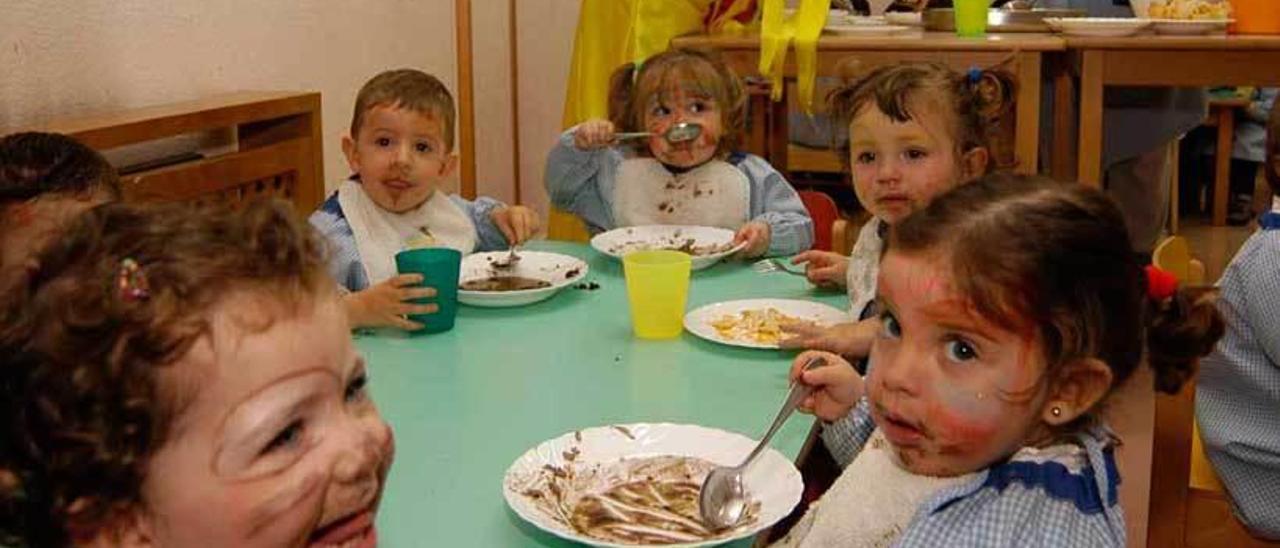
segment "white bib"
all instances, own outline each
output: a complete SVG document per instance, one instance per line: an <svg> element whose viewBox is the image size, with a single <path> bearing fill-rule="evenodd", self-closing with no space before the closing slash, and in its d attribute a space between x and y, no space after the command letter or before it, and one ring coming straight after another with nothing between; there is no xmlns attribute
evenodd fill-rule
<svg viewBox="0 0 1280 548"><path fill-rule="evenodd" d="M366 271L370 285L378 284L396 275L395 255L406 249L426 247L448 247L469 255L475 248L477 239L476 228L469 217L442 192L436 191L422 205L403 213L393 213L380 208L367 194L357 181L349 180L343 182L338 191L339 204L352 230L361 261Z"/></svg>
<svg viewBox="0 0 1280 548"><path fill-rule="evenodd" d="M860 453L823 496L812 504L806 513L775 547L854 548L875 548L891 546L911 522L919 507L942 489L970 481L977 473L943 478L914 474L901 468L896 455L880 430L876 428Z"/></svg>
<svg viewBox="0 0 1280 548"><path fill-rule="evenodd" d="M613 211L616 227L647 225L685 225L710 226L736 230L750 219L750 183L743 172L724 161L714 160L680 174L673 174L662 164L654 158L633 158L622 161L618 168L613 198Z"/></svg>
<svg viewBox="0 0 1280 548"><path fill-rule="evenodd" d="M884 244L879 232L882 221L874 217L863 226L851 253L848 266L846 282L850 304L850 315L858 321L867 304L875 299L879 262Z"/></svg>

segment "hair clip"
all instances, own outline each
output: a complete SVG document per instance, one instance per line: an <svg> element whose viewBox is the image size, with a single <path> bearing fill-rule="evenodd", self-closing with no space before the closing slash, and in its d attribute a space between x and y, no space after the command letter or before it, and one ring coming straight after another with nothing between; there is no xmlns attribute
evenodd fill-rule
<svg viewBox="0 0 1280 548"><path fill-rule="evenodd" d="M1176 292L1178 284L1178 280L1173 274L1152 265L1145 266L1145 273L1147 281L1147 296L1151 299L1158 302L1163 301L1173 296Z"/></svg>
<svg viewBox="0 0 1280 548"><path fill-rule="evenodd" d="M975 66L968 69L966 75L968 82L972 85L976 85L982 80L984 73L983 69Z"/></svg>
<svg viewBox="0 0 1280 548"><path fill-rule="evenodd" d="M125 258L121 260L117 278L117 288L121 298L128 302L135 302L148 299L150 294L148 281L140 265L133 258Z"/></svg>

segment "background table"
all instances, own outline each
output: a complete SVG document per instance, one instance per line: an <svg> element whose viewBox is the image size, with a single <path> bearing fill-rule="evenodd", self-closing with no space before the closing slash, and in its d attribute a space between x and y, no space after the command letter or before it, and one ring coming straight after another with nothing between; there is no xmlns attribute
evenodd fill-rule
<svg viewBox="0 0 1280 548"><path fill-rule="evenodd" d="M863 73L884 64L925 61L941 63L963 73L973 67L988 68L1004 63L1017 82L1015 123L1013 140L1014 170L1020 173L1036 173L1038 164L1040 121L1039 108L1043 54L1064 51L1064 40L1049 34L1022 33L990 34L981 38L960 38L949 32L908 32L889 36L822 35L817 42L817 76L845 76L848 72ZM721 52L726 62L741 76L758 76L759 36L695 35L672 40L672 47L714 49ZM785 166L788 137L785 113L773 115L780 120L771 125L771 143L766 157L774 166ZM794 51L789 51L785 69L786 78L795 78ZM776 104L785 110L786 101ZM824 98L815 97L819 106Z"/></svg>
<svg viewBox="0 0 1280 548"><path fill-rule="evenodd" d="M560 546L569 544L528 525L507 509L500 490L504 472L516 457L540 442L583 427L628 422L687 422L734 431L756 438L763 434L786 394L791 352L743 349L706 342L687 333L671 341L642 341L632 337L621 265L581 244L537 241L528 248L570 254L587 260L598 291L567 289L546 302L515 309L461 308L454 331L411 338L403 335L360 335L356 345L368 360L373 396L396 435L397 453L378 517L379 536L384 546ZM720 301L760 297L811 299L844 309L849 305L843 293L817 292L801 277L780 273L760 274L736 261L693 273L688 308ZM809 418L797 415L775 436L773 446L794 459L811 425Z"/></svg>
<svg viewBox="0 0 1280 548"><path fill-rule="evenodd" d="M1079 77L1080 86L1077 167L1077 179L1084 184L1100 186L1102 182L1103 118L1103 91L1106 86L1178 86L1201 87L1237 85L1242 86L1280 86L1280 36L1217 35L1188 37L1140 35L1120 38L1066 37L1071 72ZM1069 102L1055 102L1055 158L1071 155L1064 147L1070 142L1064 133L1070 126ZM1055 87L1059 93L1069 92L1073 75L1064 71L1055 75ZM1226 219L1226 200L1218 200L1214 205L1213 219L1217 225ZM1070 174L1055 166L1055 176L1069 180ZM1220 179L1216 186L1224 184Z"/></svg>

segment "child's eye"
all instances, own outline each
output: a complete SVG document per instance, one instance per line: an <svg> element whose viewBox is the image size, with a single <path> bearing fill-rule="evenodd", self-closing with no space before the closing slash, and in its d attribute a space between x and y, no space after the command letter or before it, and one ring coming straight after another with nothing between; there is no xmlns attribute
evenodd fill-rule
<svg viewBox="0 0 1280 548"><path fill-rule="evenodd" d="M694 113L700 113L709 109L706 104L702 102L695 101L690 107L690 111Z"/></svg>
<svg viewBox="0 0 1280 548"><path fill-rule="evenodd" d="M375 144L380 147L385 147L390 146L391 142L390 138L384 137L380 137L375 140Z"/></svg>
<svg viewBox="0 0 1280 548"><path fill-rule="evenodd" d="M875 162L876 158L875 154L870 152L860 152L855 157L855 162L858 164L867 165Z"/></svg>
<svg viewBox="0 0 1280 548"><path fill-rule="evenodd" d="M303 422L300 420L295 420L289 424L286 428L281 431L264 447L260 453L262 455L266 455L276 451L293 447L300 443L302 439L303 427Z"/></svg>
<svg viewBox="0 0 1280 548"><path fill-rule="evenodd" d="M962 339L954 339L945 343L945 351L948 359L957 362L963 362L977 359L977 351L970 343Z"/></svg>
<svg viewBox="0 0 1280 548"><path fill-rule="evenodd" d="M887 338L897 338L901 336L901 327L896 318L891 313L885 312L880 315L882 326L882 334Z"/></svg>
<svg viewBox="0 0 1280 548"><path fill-rule="evenodd" d="M415 145L416 152L425 153L430 152L431 148L430 144L424 142L420 142Z"/></svg>
<svg viewBox="0 0 1280 548"><path fill-rule="evenodd" d="M666 116L670 114L670 109L664 106L658 105L652 111L653 116Z"/></svg>
<svg viewBox="0 0 1280 548"><path fill-rule="evenodd" d="M347 402L353 402L362 400L366 397L367 393L366 389L369 376L365 373L361 373L352 379L348 384L345 390L344 397Z"/></svg>
<svg viewBox="0 0 1280 548"><path fill-rule="evenodd" d="M905 156L909 159L916 160L922 159L928 156L928 154L926 151L919 149L910 149L905 152Z"/></svg>

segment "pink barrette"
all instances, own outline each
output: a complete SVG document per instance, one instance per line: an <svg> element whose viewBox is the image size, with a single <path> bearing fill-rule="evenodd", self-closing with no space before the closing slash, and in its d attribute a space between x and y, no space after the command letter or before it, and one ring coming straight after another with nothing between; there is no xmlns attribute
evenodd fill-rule
<svg viewBox="0 0 1280 548"><path fill-rule="evenodd" d="M150 294L148 281L140 265L133 258L126 258L121 260L117 278L117 288L122 299L128 302L135 302L148 299Z"/></svg>

